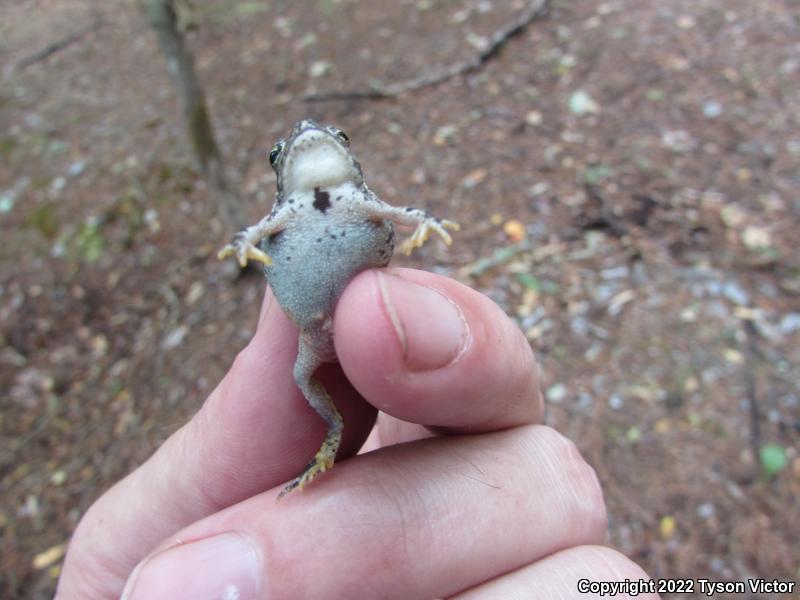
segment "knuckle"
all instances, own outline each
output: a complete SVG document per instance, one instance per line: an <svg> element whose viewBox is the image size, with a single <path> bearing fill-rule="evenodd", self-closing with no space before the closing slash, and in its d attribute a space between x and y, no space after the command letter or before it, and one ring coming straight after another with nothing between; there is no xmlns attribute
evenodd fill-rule
<svg viewBox="0 0 800 600"><path fill-rule="evenodd" d="M112 553L98 551L98 539L103 537L104 526L99 504L103 502L103 498L90 508L80 521L71 541L58 584L57 598L85 597L90 598L107 597L110 591L120 579L124 582L128 572L126 568L112 558Z"/></svg>
<svg viewBox="0 0 800 600"><path fill-rule="evenodd" d="M576 534L588 541L603 541L607 526L607 515L602 488L594 469L583 457L574 442L552 428L538 427L539 435L548 447L546 451L553 462L553 466L560 475L561 481L567 492L564 497L568 499L565 508L571 515L570 521L576 529Z"/></svg>
<svg viewBox="0 0 800 600"><path fill-rule="evenodd" d="M258 368L259 364L259 358L256 353L254 353L249 344L238 352L228 373L235 373L239 374L251 372L254 369ZM226 377L223 381L227 381L227 375Z"/></svg>

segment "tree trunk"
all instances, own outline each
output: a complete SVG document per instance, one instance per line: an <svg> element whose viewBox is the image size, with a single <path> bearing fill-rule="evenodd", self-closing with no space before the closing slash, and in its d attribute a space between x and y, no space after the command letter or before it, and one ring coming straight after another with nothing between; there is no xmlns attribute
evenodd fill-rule
<svg viewBox="0 0 800 600"><path fill-rule="evenodd" d="M185 126L199 166L216 206L218 218L229 231L234 232L246 225L247 221L238 193L230 187L220 152L214 137L213 129L206 105L204 92L195 72L193 58L186 45L184 36L179 26L175 0L143 0L144 8L166 60L169 73L177 89L181 104Z"/></svg>

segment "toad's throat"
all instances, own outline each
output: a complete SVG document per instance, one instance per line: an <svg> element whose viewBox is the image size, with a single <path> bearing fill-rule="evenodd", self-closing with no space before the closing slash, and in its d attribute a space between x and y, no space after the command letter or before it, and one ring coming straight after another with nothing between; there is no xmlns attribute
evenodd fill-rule
<svg viewBox="0 0 800 600"><path fill-rule="evenodd" d="M355 179L357 174L350 161L344 158L337 147L324 146L313 150L307 150L295 156L288 157L287 168L288 176L286 180L287 188L293 191L310 191L316 188L334 187Z"/></svg>

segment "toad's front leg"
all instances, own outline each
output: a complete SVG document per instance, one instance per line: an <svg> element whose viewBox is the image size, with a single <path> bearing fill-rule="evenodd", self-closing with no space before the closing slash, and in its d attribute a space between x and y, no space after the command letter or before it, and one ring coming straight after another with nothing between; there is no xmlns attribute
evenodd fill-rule
<svg viewBox="0 0 800 600"><path fill-rule="evenodd" d="M276 233L285 227L290 215L290 211L284 207L274 210L257 224L246 228L235 234L230 243L221 249L218 254L218 259L223 259L229 256L235 256L242 268L246 266L248 259L256 260L270 266L272 262L270 257L256 246L263 238Z"/></svg>
<svg viewBox="0 0 800 600"><path fill-rule="evenodd" d="M457 231L460 227L456 222L434 218L429 216L419 209L411 209L424 215L423 219L419 221L413 234L402 242L399 249L407 255L410 255L413 250L422 246L429 237L432 232L436 232L448 246L452 243L452 239L446 229Z"/></svg>
<svg viewBox="0 0 800 600"><path fill-rule="evenodd" d="M461 227L453 221L439 219L431 216L422 210L414 208L400 208L389 205L374 197L373 201L364 204L365 209L370 219L387 219L401 225L416 226L414 233L401 243L399 249L407 255L414 249L422 246L429 237L432 232L437 233L448 246L452 243L452 239L446 229L456 231Z"/></svg>
<svg viewBox="0 0 800 600"><path fill-rule="evenodd" d="M299 475L287 484L279 494L278 500L296 489L301 489L319 474L332 467L341 441L343 425L343 419L323 385L313 377L314 372L322 363L310 345L301 334L299 342L298 354L294 368L294 379L309 404L326 423L328 428L325 439L314 457Z"/></svg>

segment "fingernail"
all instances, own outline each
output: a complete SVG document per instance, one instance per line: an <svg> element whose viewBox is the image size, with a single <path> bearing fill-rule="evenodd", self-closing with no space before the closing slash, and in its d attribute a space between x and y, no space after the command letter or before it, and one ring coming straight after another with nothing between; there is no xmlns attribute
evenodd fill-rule
<svg viewBox="0 0 800 600"><path fill-rule="evenodd" d="M406 367L411 371L426 371L442 368L455 362L467 347L470 336L468 324L459 306L440 291L415 283L394 275L390 275L377 271L378 285L385 308L402 348Z"/></svg>
<svg viewBox="0 0 800 600"><path fill-rule="evenodd" d="M152 556L139 565L130 576L122 595L122 600L153 600L183 598L218 600L246 600L259 598L262 587L262 567L258 548L247 536L236 533L225 533L198 541L175 546Z"/></svg>

